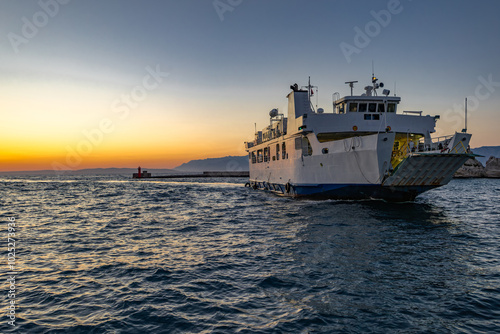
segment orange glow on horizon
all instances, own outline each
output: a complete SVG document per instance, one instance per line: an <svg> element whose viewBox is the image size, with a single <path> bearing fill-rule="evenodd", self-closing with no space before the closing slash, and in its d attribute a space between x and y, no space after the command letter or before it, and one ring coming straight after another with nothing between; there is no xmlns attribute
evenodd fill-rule
<svg viewBox="0 0 500 334"><path fill-rule="evenodd" d="M43 147L38 145L30 147L18 144L4 150L0 156L0 171L68 170L73 170L95 168L135 168L140 165L148 168L171 169L191 160L199 159L214 158L231 155L245 155L242 142L240 150L234 145L227 145L212 143L214 145L196 145L192 143L185 145L151 145L139 142L133 144L129 143L123 146L111 144L107 145L103 144L99 147L88 146L87 142L81 141L74 145ZM83 149L89 148L88 154Z"/></svg>

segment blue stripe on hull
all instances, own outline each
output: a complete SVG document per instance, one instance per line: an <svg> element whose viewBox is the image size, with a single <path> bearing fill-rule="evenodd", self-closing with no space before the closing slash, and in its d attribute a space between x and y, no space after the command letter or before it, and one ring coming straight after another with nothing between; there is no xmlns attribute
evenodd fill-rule
<svg viewBox="0 0 500 334"><path fill-rule="evenodd" d="M438 186L404 186L390 187L378 185L362 184L318 184L296 185L291 185L289 193L286 190L286 185L280 184L275 184L264 182L251 182L251 184L256 189L268 190L285 196L324 199L381 199L398 202L405 201L413 201L419 194L437 187Z"/></svg>

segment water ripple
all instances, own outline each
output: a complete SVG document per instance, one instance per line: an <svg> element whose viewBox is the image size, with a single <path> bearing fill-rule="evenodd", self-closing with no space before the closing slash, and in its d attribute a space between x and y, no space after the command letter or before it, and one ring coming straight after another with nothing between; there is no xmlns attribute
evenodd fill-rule
<svg viewBox="0 0 500 334"><path fill-rule="evenodd" d="M20 273L17 300L19 306L15 331L31 333L138 333L374 333L387 332L410 333L423 332L450 333L500 332L500 251L498 247L500 236L500 180L454 180L447 186L424 194L414 203L393 204L379 201L297 201L243 188L244 180L224 180L140 181L119 177L86 177L46 178L0 178L3 195L0 199L3 217L15 217L19 227L16 235L20 244L16 261ZM0 326L0 332L13 332L4 321Z"/></svg>

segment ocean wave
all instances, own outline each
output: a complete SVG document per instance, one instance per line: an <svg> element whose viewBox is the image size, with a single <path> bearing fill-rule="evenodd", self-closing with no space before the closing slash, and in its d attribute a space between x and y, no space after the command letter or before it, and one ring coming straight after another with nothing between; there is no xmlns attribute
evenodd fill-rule
<svg viewBox="0 0 500 334"><path fill-rule="evenodd" d="M375 201L299 201L245 188L239 182L182 180L177 182L69 177L65 180L33 178L0 181L4 191L0 201L4 216L16 217L18 249L16 264L19 270L17 332L42 333L100 333L104 332L207 333L452 332L497 332L500 328L500 299L498 266L500 230L498 209L500 202L497 181L454 180L448 186L427 192L415 202L398 204ZM0 332L14 332L5 322L0 325Z"/></svg>

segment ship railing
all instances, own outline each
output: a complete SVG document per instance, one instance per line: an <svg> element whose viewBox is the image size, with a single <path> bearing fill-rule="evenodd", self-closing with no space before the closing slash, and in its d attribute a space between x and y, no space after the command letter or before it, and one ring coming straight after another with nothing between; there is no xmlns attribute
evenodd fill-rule
<svg viewBox="0 0 500 334"><path fill-rule="evenodd" d="M245 142L245 148L248 149L249 149L255 146L256 144L255 140L254 142Z"/></svg>
<svg viewBox="0 0 500 334"><path fill-rule="evenodd" d="M431 139L432 141L437 143L445 141L452 138L455 135L446 135L448 136L443 136L435 137Z"/></svg>
<svg viewBox="0 0 500 334"><path fill-rule="evenodd" d="M286 134L286 132L282 132L279 128L275 128L264 132L262 134L262 138L261 140L257 139L257 144L261 144L261 143L269 141L282 136Z"/></svg>
<svg viewBox="0 0 500 334"><path fill-rule="evenodd" d="M443 153L458 153L469 152L461 140L451 148L449 146L450 142L451 142L454 135L448 135L446 136L441 136L432 138L430 143L426 143L425 138L420 138L418 146L418 152L427 152L432 151L436 152L437 151Z"/></svg>
<svg viewBox="0 0 500 334"><path fill-rule="evenodd" d="M452 139L453 135L449 135L445 136L441 136L433 138L432 137L430 142L426 142L425 138L420 138L418 146L418 152L441 151L447 150L448 149L448 145Z"/></svg>

